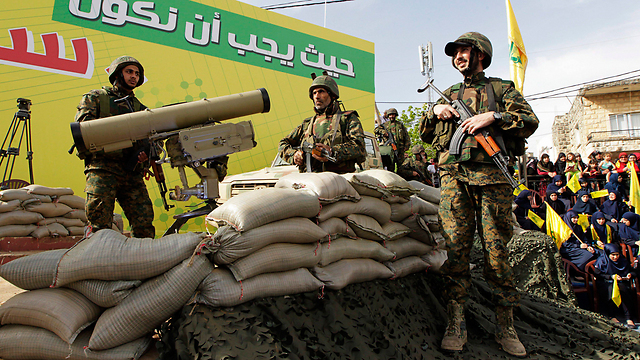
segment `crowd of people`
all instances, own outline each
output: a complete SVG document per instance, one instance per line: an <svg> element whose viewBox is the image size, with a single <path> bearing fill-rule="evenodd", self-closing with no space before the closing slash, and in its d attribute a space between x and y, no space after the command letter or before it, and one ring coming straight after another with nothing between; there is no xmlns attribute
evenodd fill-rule
<svg viewBox="0 0 640 360"><path fill-rule="evenodd" d="M551 209L558 214L572 231L572 235L559 248L561 256L571 262L581 271L585 271L586 265L593 261L596 282L602 306L599 310L615 322L624 321L628 327L635 328L634 320L637 316L631 280L638 275L638 256L640 241L640 217L628 203L630 179L634 170L638 171L638 161L640 155L621 152L615 160L611 153L603 154L595 150L589 157L588 164L583 163L580 154L568 153L560 153L555 163L550 161L549 155L542 154L539 161L527 165L530 175L534 169L536 175L543 177L535 190L522 190L515 199L514 215L522 229L546 231L547 221L539 227L532 217L530 211L545 221ZM611 299L615 281L621 295L621 301L619 305ZM574 192L567 186L568 182L575 181L576 176L581 188ZM607 190L605 196L597 197L591 195L600 190Z"/></svg>

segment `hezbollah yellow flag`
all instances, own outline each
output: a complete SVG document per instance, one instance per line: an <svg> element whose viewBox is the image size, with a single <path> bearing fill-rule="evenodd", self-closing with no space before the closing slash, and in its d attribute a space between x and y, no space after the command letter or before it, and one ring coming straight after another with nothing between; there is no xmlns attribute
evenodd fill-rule
<svg viewBox="0 0 640 360"><path fill-rule="evenodd" d="M575 174L574 174L568 182L567 185L568 188L575 193L581 188L579 181L579 177L577 173Z"/></svg>
<svg viewBox="0 0 640 360"><path fill-rule="evenodd" d="M586 231L590 226L590 218L589 220L590 215L584 214L579 214L578 217L578 224L582 226L583 231Z"/></svg>
<svg viewBox="0 0 640 360"><path fill-rule="evenodd" d="M613 282L613 286L611 298L616 305L617 306L619 307L621 303L621 296L617 280L614 277Z"/></svg>
<svg viewBox="0 0 640 360"><path fill-rule="evenodd" d="M547 234L553 238L558 248L572 235L572 231L569 227L560 217L553 209L549 204L545 202L547 206L546 205L547 212L546 216L547 220Z"/></svg>
<svg viewBox="0 0 640 360"><path fill-rule="evenodd" d="M542 228L542 227L544 224L544 220L531 210L528 210L528 217L538 228Z"/></svg>
<svg viewBox="0 0 640 360"><path fill-rule="evenodd" d="M525 77L525 71L527 66L528 60L523 42L515 16L515 15L511 6L510 0L506 0L506 4L508 25L508 36L510 44L510 70L511 78L514 83L517 90L521 93L523 92L523 88Z"/></svg>
<svg viewBox="0 0 640 360"><path fill-rule="evenodd" d="M635 166L628 166L631 170L631 181L629 199L629 205L634 207L636 214L640 214L640 185L638 180L638 176L635 170Z"/></svg>
<svg viewBox="0 0 640 360"><path fill-rule="evenodd" d="M602 189L604 190L599 190L591 192L590 194L591 198L599 198L603 197L608 196L609 193L607 189Z"/></svg>
<svg viewBox="0 0 640 360"><path fill-rule="evenodd" d="M514 189L513 194L516 196L520 194L523 190L528 190L528 189L524 184L520 184L519 186Z"/></svg>

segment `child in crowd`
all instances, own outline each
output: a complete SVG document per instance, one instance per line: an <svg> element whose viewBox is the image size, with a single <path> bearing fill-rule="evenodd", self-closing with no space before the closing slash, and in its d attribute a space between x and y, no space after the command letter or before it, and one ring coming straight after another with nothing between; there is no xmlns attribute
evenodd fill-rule
<svg viewBox="0 0 640 360"><path fill-rule="evenodd" d="M561 256L574 264L579 270L584 271L586 264L597 257L595 249L587 244L587 241L581 225L578 224L578 213L570 209L563 217L564 222L572 229L573 233L561 246L560 251Z"/></svg>
<svg viewBox="0 0 640 360"><path fill-rule="evenodd" d="M636 173L640 172L637 161L638 161L638 157L637 153L631 153L629 155L627 164L628 172L631 173L631 169L632 165Z"/></svg>
<svg viewBox="0 0 640 360"><path fill-rule="evenodd" d="M566 208L564 204L558 197L558 193L554 192L548 194L546 198L547 206L551 208L554 211L560 216L564 215L566 212ZM547 209L547 207L545 207L545 212Z"/></svg>
<svg viewBox="0 0 640 360"><path fill-rule="evenodd" d="M610 190L608 195L608 199L601 205L600 209L604 214L606 219L614 223L617 223L625 212L629 210L625 203L621 201L621 197L619 192L615 190Z"/></svg>
<svg viewBox="0 0 640 360"><path fill-rule="evenodd" d="M618 241L617 233L614 231L610 225L606 224L606 220L604 215L601 211L597 211L592 215L591 219L591 223L588 235L591 241L592 246L596 246L600 249L603 249L605 244L613 243L617 243Z"/></svg>
<svg viewBox="0 0 640 360"><path fill-rule="evenodd" d="M578 168L578 164L576 161L575 155L572 153L568 153L566 159L565 175L566 177L567 182L571 181L572 177L576 175L581 173L580 169Z"/></svg>
<svg viewBox="0 0 640 360"><path fill-rule="evenodd" d="M555 170L557 174L562 175L565 173L566 167L566 162L567 156L563 153L559 153L559 154L555 163L554 164Z"/></svg>
<svg viewBox="0 0 640 360"><path fill-rule="evenodd" d="M597 211L597 207L593 200L591 199L588 191L583 189L582 189L577 192L576 197L576 202L572 209L579 214L583 214L592 215Z"/></svg>
<svg viewBox="0 0 640 360"><path fill-rule="evenodd" d="M608 182L609 178L609 174L615 169L615 165L612 161L612 154L607 152L604 156L604 160L599 163L599 166L602 174L606 175L606 179Z"/></svg>
<svg viewBox="0 0 640 360"><path fill-rule="evenodd" d="M552 183L547 186L546 191L546 195L553 193L557 193L559 200L563 202L567 210L571 207L571 199L574 193L569 189L566 186L563 175L558 174L552 179Z"/></svg>
<svg viewBox="0 0 640 360"><path fill-rule="evenodd" d="M598 161L595 159L590 159L587 170L583 173L583 177L588 183L590 189L594 191L598 189L597 182L597 176L601 174L600 170L598 166Z"/></svg>
<svg viewBox="0 0 640 360"><path fill-rule="evenodd" d="M619 319L625 320L625 325L629 328L635 329L635 323L631 320L629 307L632 303L631 295L630 280L632 278L630 265L627 259L620 255L620 249L618 244L604 244L604 250L600 255L594 264L596 275L596 283L600 293L600 299L604 301L605 307L605 315L611 317L613 322L620 323ZM613 283L615 278L617 282L621 299L620 306L616 305L612 299Z"/></svg>

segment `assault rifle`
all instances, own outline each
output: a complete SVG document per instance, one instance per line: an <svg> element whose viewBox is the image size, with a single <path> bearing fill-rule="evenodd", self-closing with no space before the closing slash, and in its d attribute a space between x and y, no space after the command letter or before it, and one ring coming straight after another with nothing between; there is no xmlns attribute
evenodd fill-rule
<svg viewBox="0 0 640 360"><path fill-rule="evenodd" d="M318 149L314 144L304 141L300 147L300 151L301 149L305 155L306 171L308 173L312 173L311 164L312 155L317 155L315 156L323 157L330 161L335 163L337 158L331 157L327 150L323 149Z"/></svg>
<svg viewBox="0 0 640 360"><path fill-rule="evenodd" d="M458 127L453 136L450 143L449 152L451 155L460 156L464 139L469 135L473 136L491 158L501 171L508 181L511 186L515 189L519 186L518 182L512 177L508 169L508 160L501 148L496 142L492 136L486 128L481 129L474 134L470 134L460 126L465 120L474 116L472 112L462 100L452 100L442 93L438 88L433 85L433 79L429 79L422 88L418 89L418 92L422 92L431 87L437 94L457 111L460 116L457 121Z"/></svg>

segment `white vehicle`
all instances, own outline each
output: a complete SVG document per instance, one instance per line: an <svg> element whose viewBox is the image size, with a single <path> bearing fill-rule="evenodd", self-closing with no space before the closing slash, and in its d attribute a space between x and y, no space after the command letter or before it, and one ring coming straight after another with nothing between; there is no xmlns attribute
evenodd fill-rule
<svg viewBox="0 0 640 360"><path fill-rule="evenodd" d="M224 180L219 184L219 193L220 197L216 202L223 203L230 198L244 192L262 188L273 187L278 180L285 175L299 171L297 166L291 165L277 155L270 167L265 168L258 170L235 175L226 176ZM382 169L382 163L379 148L375 136L369 132L365 132L366 161L360 165L360 171L371 169Z"/></svg>

